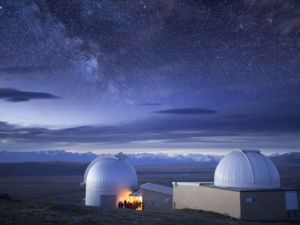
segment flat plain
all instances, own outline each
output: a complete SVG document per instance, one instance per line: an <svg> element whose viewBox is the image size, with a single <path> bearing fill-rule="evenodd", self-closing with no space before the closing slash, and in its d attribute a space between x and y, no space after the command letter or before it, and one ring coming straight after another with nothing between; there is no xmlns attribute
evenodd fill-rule
<svg viewBox="0 0 300 225"><path fill-rule="evenodd" d="M84 197L84 189L79 185L82 181L85 167L80 164L73 163L75 164L66 163L65 165L66 171L70 171L69 167L76 168L76 166L81 168L76 170L76 174L68 175L55 175L56 171L53 172L49 167L48 163L39 164L38 169L42 173L48 174L45 176L30 176L37 168L25 163L22 167L30 167L28 174L25 175L20 172L21 176L17 174L13 176L0 176L0 193L7 193L12 196L13 199L24 200L68 201L76 203L80 203ZM139 165L135 166L137 172L139 185L148 182L171 186L173 181L193 182L202 181L213 181L214 171L217 163L206 163L198 164L194 164L146 165ZM280 164L277 166L280 173L281 181L281 185L284 187L300 188L300 164L295 165L293 164L281 166ZM10 167L6 168L7 165L12 166L9 164L2 164L0 167L2 171L11 169ZM51 163L54 168L56 163ZM43 172L43 167L46 167L45 172ZM58 164L62 167L62 162Z"/></svg>
<svg viewBox="0 0 300 225"><path fill-rule="evenodd" d="M0 201L0 224L213 224L262 224L258 222L248 222L236 220L228 217L213 213L193 210L149 211L138 212L131 210L110 210L98 208L84 207L82 203L85 191L79 184L82 182L84 170L77 170L81 173L77 175L65 175L55 176L48 171L47 176L4 176L0 177L0 193L8 193L15 201L8 202ZM139 184L150 182L171 186L171 181L213 181L214 171L216 164L179 164L177 165L143 165L135 166L137 172ZM293 166L289 167L279 167L282 186L300 187L300 171L298 167ZM264 222L265 225L274 224L292 224L283 222L271 223ZM58 203L63 205L59 207L56 207ZM66 166L70 166L69 162Z"/></svg>
<svg viewBox="0 0 300 225"><path fill-rule="evenodd" d="M138 211L127 209L117 209L111 210L94 207L86 207L81 204L63 203L58 203L54 201L19 201L15 202L10 202L0 203L0 225L13 224L36 225L40 224L51 225L87 225L91 224L112 225L118 224L125 225L158 225L170 224L177 225L196 225L200 224L211 225L258 225L262 223L258 222L248 222L238 220L218 214L196 210L190 210L186 209L180 210L142 211ZM279 225L292 224L294 223L276 222L266 222L262 225Z"/></svg>

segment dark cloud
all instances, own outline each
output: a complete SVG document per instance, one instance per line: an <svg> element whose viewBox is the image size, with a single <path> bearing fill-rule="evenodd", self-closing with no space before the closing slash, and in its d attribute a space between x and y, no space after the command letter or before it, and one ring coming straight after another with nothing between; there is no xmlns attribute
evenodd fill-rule
<svg viewBox="0 0 300 225"><path fill-rule="evenodd" d="M209 109L197 108L179 108L175 109L171 109L155 111L154 113L165 114L169 114L186 115L197 115L212 114L216 114L217 112L217 111Z"/></svg>
<svg viewBox="0 0 300 225"><path fill-rule="evenodd" d="M1 67L0 69L0 73L13 74L29 74L39 72L48 72L52 70L50 67L44 66L28 66L24 67L18 66L16 67Z"/></svg>
<svg viewBox="0 0 300 225"><path fill-rule="evenodd" d="M0 99L5 99L6 101L13 102L21 102L28 101L34 99L56 99L60 97L48 93L38 92L36 92L22 91L11 88L0 88Z"/></svg>
<svg viewBox="0 0 300 225"><path fill-rule="evenodd" d="M201 143L207 142L205 138L214 138L214 143L231 143L236 147L242 144L250 144L256 139L256 143L264 142L265 143L286 142L290 141L281 137L282 133L289 134L300 132L300 116L285 115L285 116L262 117L256 118L250 117L233 120L231 119L218 119L214 121L210 121L198 119L153 119L153 118L115 126L84 126L65 129L57 129L55 130L43 128L25 128L14 126L4 122L0 122L0 141L4 139L8 140L13 144L18 142L25 143L71 143L104 143L109 144L128 143L136 141L143 141L156 140L167 141L168 143L177 142L197 142ZM255 139L249 138L249 135L255 136ZM287 143L293 145L296 143Z"/></svg>
<svg viewBox="0 0 300 225"><path fill-rule="evenodd" d="M163 103L158 103L152 102L154 103L150 102L145 102L147 103L139 103L135 105L142 106L161 106L162 104Z"/></svg>
<svg viewBox="0 0 300 225"><path fill-rule="evenodd" d="M232 115L227 115L226 118L235 119L243 119L248 117L251 115L241 114L230 114Z"/></svg>

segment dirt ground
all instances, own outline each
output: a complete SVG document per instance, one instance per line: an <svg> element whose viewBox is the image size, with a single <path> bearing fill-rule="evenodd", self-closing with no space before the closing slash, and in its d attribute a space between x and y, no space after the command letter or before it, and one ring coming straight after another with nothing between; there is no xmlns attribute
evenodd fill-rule
<svg viewBox="0 0 300 225"><path fill-rule="evenodd" d="M218 214L195 210L148 211L144 211L140 212L128 209L119 209L111 210L96 208L86 207L81 204L85 194L85 190L79 186L83 178L83 174L79 176L33 176L11 177L0 177L0 193L7 193L15 200L10 202L0 201L0 225L9 224L35 224L33 225L62 224L72 225L81 224L104 224L108 225L121 224L161 224L186 225L207 224L211 225L218 224L222 225L231 224L247 224L251 225L260 224L271 225L296 224L300 223L270 222L247 222L234 219ZM151 182L170 186L172 181L212 181L214 168L199 168L188 166L166 167L162 169L161 167L142 167L136 168L137 170L139 185L147 182ZM295 185L299 186L299 173L291 170L280 173L283 183L289 186Z"/></svg>
<svg viewBox="0 0 300 225"><path fill-rule="evenodd" d="M65 202L41 201L12 201L10 202L0 201L0 225L17 224L25 225L29 224L36 225L38 224L49 225L53 224L58 225L62 224L67 225L77 225L100 224L104 225L125 224L132 225L130 224L141 225L145 224L154 225L162 224L195 225L199 224L220 225L243 225L255 225L259 224L270 225L279 225L290 224L282 222L275 223L273 222L269 223L249 222L241 221L217 214L197 210L181 210L159 211L137 211L129 209L115 209L111 210L100 208L83 206L82 204L78 204Z"/></svg>

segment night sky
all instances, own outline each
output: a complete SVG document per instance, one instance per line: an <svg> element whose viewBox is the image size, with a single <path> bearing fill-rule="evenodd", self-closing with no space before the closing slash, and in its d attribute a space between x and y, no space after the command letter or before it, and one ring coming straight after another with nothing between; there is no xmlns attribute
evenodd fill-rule
<svg viewBox="0 0 300 225"><path fill-rule="evenodd" d="M222 153L238 148L258 148L266 153L300 151L300 0L141 0L137 1L91 0L0 0L0 150L21 151L61 149L82 152L92 151L97 153L122 151L127 153L142 152L186 153Z"/></svg>

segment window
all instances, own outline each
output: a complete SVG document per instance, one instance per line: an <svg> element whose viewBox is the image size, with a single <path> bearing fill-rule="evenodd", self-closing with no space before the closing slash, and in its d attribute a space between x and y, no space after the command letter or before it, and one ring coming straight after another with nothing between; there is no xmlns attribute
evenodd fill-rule
<svg viewBox="0 0 300 225"><path fill-rule="evenodd" d="M165 198L164 201L164 203L169 204L167 203L171 203L171 200L167 198Z"/></svg>
<svg viewBox="0 0 300 225"><path fill-rule="evenodd" d="M158 206L158 201L151 201L151 206Z"/></svg>
<svg viewBox="0 0 300 225"><path fill-rule="evenodd" d="M297 210L298 208L298 201L297 192L295 191L286 191L285 194L286 206L286 210Z"/></svg>
<svg viewBox="0 0 300 225"><path fill-rule="evenodd" d="M249 197L247 197L246 200L247 203L250 203L255 202L255 198Z"/></svg>

